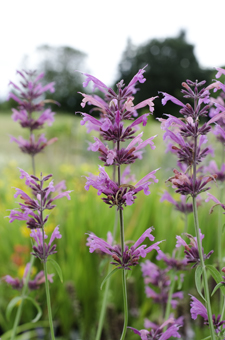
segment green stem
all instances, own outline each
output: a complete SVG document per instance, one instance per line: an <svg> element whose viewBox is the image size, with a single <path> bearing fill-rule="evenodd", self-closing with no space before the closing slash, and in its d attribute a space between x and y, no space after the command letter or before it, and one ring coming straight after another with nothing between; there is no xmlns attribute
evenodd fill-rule
<svg viewBox="0 0 225 340"><path fill-rule="evenodd" d="M19 324L21 317L23 305L24 299L26 297L28 289L28 284L31 272L35 257L32 255L29 264L30 262L30 267L27 274L22 291L21 298L22 296L21 302L18 307L16 315L13 326L12 333L10 339L11 340L13 340L15 337L17 332L17 328Z"/></svg>
<svg viewBox="0 0 225 340"><path fill-rule="evenodd" d="M205 297L206 301L206 305L208 317L209 325L210 329L211 337L212 340L216 340L215 332L213 324L211 306L210 302L210 298L208 284L206 269L203 257L202 246L200 237L199 226L198 215L196 201L196 197L193 196L193 209L194 219L195 231L197 239L198 248L200 260L201 268L202 266L203 280Z"/></svg>
<svg viewBox="0 0 225 340"><path fill-rule="evenodd" d="M127 296L126 279L126 274L124 268L122 271L122 287L123 291L124 309L124 321L123 332L122 332L120 340L124 340L126 335L127 328L128 322L128 307Z"/></svg>
<svg viewBox="0 0 225 340"><path fill-rule="evenodd" d="M106 282L106 284L103 299L101 306L101 310L99 320L97 332L95 340L100 340L101 335L103 326L104 319L105 315L107 299L108 295L110 281L110 277ZM109 265L108 272L109 274L110 268L109 270L110 266Z"/></svg>
<svg viewBox="0 0 225 340"><path fill-rule="evenodd" d="M223 306L221 314L221 320L224 320L225 304L225 298L224 295L222 299L223 303ZM221 328L222 328L222 327L221 326Z"/></svg>
<svg viewBox="0 0 225 340"><path fill-rule="evenodd" d="M24 299L26 297L28 289L28 283L30 278L31 272L35 257L32 255L29 262L30 266L25 280L21 295L22 299L17 311L13 326L11 337L10 339L12 340L14 339L17 332L17 328L19 324L21 317L23 305ZM35 175L35 166L34 155L31 156L32 163L33 175Z"/></svg>
<svg viewBox="0 0 225 340"><path fill-rule="evenodd" d="M223 210L219 209L218 216L218 258L219 270L220 272L223 266L222 262L222 242L221 244L222 236L222 211ZM223 202L223 192L224 186L222 181L221 183L220 192L220 196L219 198L220 202ZM222 143L222 165L224 162L224 146ZM221 300L222 302L222 299Z"/></svg>
<svg viewBox="0 0 225 340"><path fill-rule="evenodd" d="M222 237L222 231L223 227L222 222L222 209L219 209L218 212L218 263L219 271L221 271L223 267L222 245L222 241L221 243ZM220 311L222 311L222 315L223 317L225 306L225 301L224 296L222 299L222 294L220 290L221 297L220 298ZM224 182L221 182L220 191L220 196L219 198L220 202L223 202L223 198ZM221 166L223 165L224 161L225 152L224 151L224 146L222 143L222 149Z"/></svg>
<svg viewBox="0 0 225 340"><path fill-rule="evenodd" d="M99 320L97 332L95 340L100 340L101 335L103 327L104 318L105 316L106 306L109 289L111 278L112 277L109 277L106 283L103 299L101 306L101 310ZM116 212L115 216L113 232L113 240L115 239L117 226L118 222L118 212L116 209L115 213ZM108 274L110 271L110 264L108 267Z"/></svg>
<svg viewBox="0 0 225 340"><path fill-rule="evenodd" d="M128 308L127 295L126 280L126 276L125 269L122 269L122 289L123 293L124 311L124 319L123 332L122 332L120 340L123 340L125 337L127 329L128 321ZM124 249L124 229L123 216L123 212L120 208L119 212L120 220L120 228L121 246L121 251L123 257Z"/></svg>
<svg viewBox="0 0 225 340"><path fill-rule="evenodd" d="M50 299L49 284L47 274L47 264L44 260L43 264L44 266L45 281L46 295L47 303L48 313L49 323L50 327L51 335L52 340L55 340L54 331L53 323L52 318L51 303Z"/></svg>
<svg viewBox="0 0 225 340"><path fill-rule="evenodd" d="M204 293L206 301L206 305L209 324L211 336L211 340L216 340L216 337L214 328L213 324L211 307L207 276L205 264L203 256L202 244L200 236L199 225L198 214L196 200L196 194L192 195L193 201L193 210L194 220L195 232L197 240L198 250L200 259L200 263L202 268L203 279ZM195 188L196 181L197 175L197 163L196 159L197 155L197 140L198 136L196 135L195 135L194 140L194 144L193 165L193 188ZM194 105L195 110L196 112L197 100L195 100Z"/></svg>
<svg viewBox="0 0 225 340"><path fill-rule="evenodd" d="M168 297L166 308L165 317L164 319L165 321L168 320L170 313L171 309L171 305L172 295L174 291L175 285L175 270L173 270L171 274L170 281L170 288L169 292ZM167 326L164 328L164 332L166 330Z"/></svg>

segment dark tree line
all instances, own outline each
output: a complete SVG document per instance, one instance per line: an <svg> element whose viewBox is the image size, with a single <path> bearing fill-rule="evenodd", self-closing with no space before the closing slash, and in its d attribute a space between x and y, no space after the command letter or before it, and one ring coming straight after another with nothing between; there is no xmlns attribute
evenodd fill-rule
<svg viewBox="0 0 225 340"><path fill-rule="evenodd" d="M181 100L183 98L181 92L181 83L187 79L194 80L205 80L210 83L215 73L211 70L202 69L199 65L194 53L194 46L188 43L185 38L185 32L182 31L176 38L167 38L163 40L154 39L140 46L134 46L130 40L128 40L126 49L123 54L122 59L119 65L119 74L118 81L123 78L125 83L129 82L131 76L137 72L137 70L143 67L147 64L145 75L146 79L145 83L140 85L142 89L135 96L137 103L149 97L156 96L158 95L158 91L166 92L176 97ZM155 114L157 117L161 117L164 111L164 109L159 99L154 101L155 103ZM169 106L170 103L168 102L166 111L168 112L174 109L174 105Z"/></svg>
<svg viewBox="0 0 225 340"><path fill-rule="evenodd" d="M120 62L118 66L118 80L113 84L106 84L115 88L118 81L123 79L126 85L140 68L146 67L146 83L140 84L141 90L135 96L137 103L147 98L158 95L158 91L166 92L182 100L181 87L181 83L187 79L194 80L198 79L199 81L204 79L209 83L215 75L215 71L201 68L194 53L194 46L186 41L185 32L181 31L177 37L160 40L156 39L151 40L140 46L134 46L130 38L128 41ZM86 56L83 52L67 46L55 47L45 45L38 48L38 53L41 60L37 68L38 72L44 72L46 83L55 81L55 93L51 94L51 98L62 104L58 110L74 114L75 111L81 111L80 103L83 98L77 92L83 92L82 81L82 75L75 70L86 70L85 61ZM155 115L160 118L164 111L159 98L155 100ZM166 111L169 113L175 106L168 103ZM11 101L8 106L14 107L15 103Z"/></svg>

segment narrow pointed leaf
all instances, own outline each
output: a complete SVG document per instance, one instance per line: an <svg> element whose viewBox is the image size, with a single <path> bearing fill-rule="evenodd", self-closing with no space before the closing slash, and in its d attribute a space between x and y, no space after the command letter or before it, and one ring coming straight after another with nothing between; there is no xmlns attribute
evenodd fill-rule
<svg viewBox="0 0 225 340"><path fill-rule="evenodd" d="M196 268L195 275L195 280L196 288L199 294L202 298L205 302L206 301L204 297L201 292L202 287L201 280L202 271L202 267L200 265Z"/></svg>
<svg viewBox="0 0 225 340"><path fill-rule="evenodd" d="M42 314L42 311L40 307L36 301L32 298L27 296L23 298L20 296L13 298L8 305L6 311L6 317L8 321L10 318L11 313L16 304L20 301L24 300L28 300L32 302L36 308L38 312L36 316L31 322L37 322L40 318Z"/></svg>
<svg viewBox="0 0 225 340"><path fill-rule="evenodd" d="M100 287L101 290L104 284L109 278L112 274L113 274L118 270L122 268L114 268L104 279Z"/></svg>
<svg viewBox="0 0 225 340"><path fill-rule="evenodd" d="M221 282L217 284L213 290L213 293L212 291L211 296L213 296L216 291L222 286L224 285L222 284Z"/></svg>
<svg viewBox="0 0 225 340"><path fill-rule="evenodd" d="M37 322L40 318L42 314L42 311L38 303L32 298L27 296L28 297L24 298L32 302L34 306L35 306L37 310L37 314L35 318L30 322L34 323Z"/></svg>
<svg viewBox="0 0 225 340"><path fill-rule="evenodd" d="M13 309L17 303L21 300L22 300L22 297L20 296L16 296L18 297L15 297L11 300L7 306L6 311L6 316L7 320L10 320L10 316Z"/></svg>
<svg viewBox="0 0 225 340"><path fill-rule="evenodd" d="M54 260L52 259L48 259L48 262L52 263L52 264L54 267L59 277L61 282L63 282L63 277L61 268L58 263Z"/></svg>
<svg viewBox="0 0 225 340"><path fill-rule="evenodd" d="M210 272L212 276L216 282L218 284L223 281L224 281L221 274L220 273L213 265L206 265L206 267ZM225 287L223 284L220 288L224 296L225 296Z"/></svg>

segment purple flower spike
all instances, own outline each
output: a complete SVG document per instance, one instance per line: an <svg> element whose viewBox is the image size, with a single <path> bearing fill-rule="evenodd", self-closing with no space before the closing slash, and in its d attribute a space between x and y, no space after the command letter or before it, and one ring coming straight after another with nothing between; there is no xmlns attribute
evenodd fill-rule
<svg viewBox="0 0 225 340"><path fill-rule="evenodd" d="M50 240L48 244L44 243L44 249L43 246L43 235L44 233L44 238L45 240L48 236L40 229L34 230L31 231L30 236L35 240L36 244L32 247L34 252L30 253L41 260L41 261L46 262L48 257L49 256L58 252L56 250L56 244L52 245L52 243L56 238L58 239L62 237L62 236L59 231L59 227L57 226L54 230L51 236Z"/></svg>
<svg viewBox="0 0 225 340"><path fill-rule="evenodd" d="M16 278L15 279L13 278L9 275L4 276L2 279L3 280L9 284L13 289L20 290L23 288L27 275L28 272L30 267L30 263L28 263L25 268L24 274L22 279ZM45 276L43 271L40 271L35 277L33 280L29 280L28 282L28 286L30 290L35 290L39 289L41 284L45 282ZM52 283L54 274L48 274L48 281Z"/></svg>
<svg viewBox="0 0 225 340"><path fill-rule="evenodd" d="M111 180L109 176L105 171L104 167L99 166L100 171L99 176L95 176L91 174L90 177L86 177L87 181L85 187L86 190L89 190L90 186L92 186L98 190L98 195L104 194L107 197L102 200L111 207L117 205L119 209L123 209L122 206L131 205L133 204L137 193L143 190L145 195L150 195L149 187L152 183L152 179L156 184L158 181L155 176L155 174L158 169L154 170L134 185L126 184L125 183L118 186L118 184Z"/></svg>
<svg viewBox="0 0 225 340"><path fill-rule="evenodd" d="M33 135L30 136L29 140L25 140L22 136L19 136L18 139L12 136L11 137L10 141L13 142L13 141L17 143L22 152L26 153L33 156L42 151L46 146L51 144L58 140L59 139L55 137L51 139L48 142L47 140L44 136L44 134L43 134L37 139L39 140L35 141L35 136Z"/></svg>
<svg viewBox="0 0 225 340"><path fill-rule="evenodd" d="M143 234L130 249L126 244L124 252L122 255L120 245L114 245L110 244L102 239L101 239L91 232L88 237L87 244L91 253L95 251L104 253L112 256L113 260L115 261L111 263L115 265L119 268L123 268L129 270L131 266L136 266L138 263L140 257L146 257L146 255L154 249L158 252L160 248L158 246L162 241L157 242L148 247L140 244L147 238L152 241L154 240L154 236L150 234L154 228L148 228Z"/></svg>
<svg viewBox="0 0 225 340"><path fill-rule="evenodd" d="M211 200L213 200L216 204L212 206L209 213L211 214L212 213L215 206L220 205L223 209L224 211L225 209L225 205L220 202L217 198L210 193L207 192L207 196L208 196L206 200L204 201L209 202Z"/></svg>
<svg viewBox="0 0 225 340"><path fill-rule="evenodd" d="M10 223L16 220L25 220L28 228L33 229L43 228L48 219L48 214L44 219L43 212L46 210L51 210L56 206L51 203L54 201L65 196L70 200L70 191L62 191L60 188L60 193L54 197L52 197L52 193L55 192L58 187L53 185L53 181L50 182L48 186L44 187L44 183L52 177L52 175L42 176L41 174L41 179L35 176L31 175L31 176L26 172L20 168L21 175L21 179L25 178L25 183L32 191L35 197L36 198L32 198L26 193L23 190L16 188L16 194L13 196L17 199L18 195L23 202L19 204L21 211L13 209L10 213Z"/></svg>
<svg viewBox="0 0 225 340"><path fill-rule="evenodd" d="M148 331L144 329L140 330L140 331L134 328L130 327L127 327L130 329L136 334L140 336L141 340L166 340L172 338L170 337L180 338L181 336L178 332L178 331L181 326L181 324L176 324L174 319L172 318L171 318L166 321L159 327L155 328L155 327L150 330L152 331ZM164 332L163 330L166 326L167 328Z"/></svg>
<svg viewBox="0 0 225 340"><path fill-rule="evenodd" d="M190 242L189 246L180 236L176 236L177 241L176 246L177 247L184 246L185 250L184 252L187 260L187 263L193 263L193 264L192 268L196 267L200 262L200 258L198 249L197 238L192 236L192 235L186 233L185 236L189 238ZM215 251L211 250L207 255L205 254L204 253L204 249L202 248L203 259L205 260L210 258L211 254ZM200 229L199 228L201 242L204 237L204 235L202 234Z"/></svg>
<svg viewBox="0 0 225 340"><path fill-rule="evenodd" d="M207 319L208 320L207 310L205 306L196 298L193 296L189 294L191 297L191 305L190 303L191 308L190 311L192 319L196 320L198 315L202 316L206 322Z"/></svg>
<svg viewBox="0 0 225 340"><path fill-rule="evenodd" d="M206 307L196 298L190 294L189 294L191 298L191 302L190 304L191 308L190 311L192 319L196 320L198 315L199 315L204 318L204 323L205 325L209 325L209 323L207 311ZM217 319L214 314L213 316L212 314L212 319L215 330L216 333L218 334L223 331L225 320L221 320L221 315L218 315Z"/></svg>
<svg viewBox="0 0 225 340"><path fill-rule="evenodd" d="M8 96L18 103L18 109L12 109L13 113L11 118L15 121L18 121L23 128L28 128L30 132L30 136L29 140L25 140L20 136L18 139L12 136L10 140L16 142L19 146L22 152L27 153L33 156L41 151L48 145L52 144L58 138L54 138L48 141L46 139L42 134L36 142L34 136L33 131L42 128L46 122L50 127L54 120L55 113L49 109L44 109L45 103L50 102L58 104L52 100L43 100L43 93L47 91L54 92L54 83L52 83L42 86L40 81L41 81L44 75L43 73L37 76L35 71L29 71L31 72L24 71L20 72L16 72L24 79L20 82L21 86L18 86L11 82L10 83L14 88L17 94L11 92ZM39 117L33 117L34 112L40 113Z"/></svg>
<svg viewBox="0 0 225 340"><path fill-rule="evenodd" d="M188 214L193 212L193 205L192 203L188 203L185 195L181 195L180 197L180 201L175 201L171 195L166 191L165 190L160 200L160 202L167 201L171 203L176 207L174 208L184 214ZM201 200L200 196L197 196L197 206L201 205Z"/></svg>

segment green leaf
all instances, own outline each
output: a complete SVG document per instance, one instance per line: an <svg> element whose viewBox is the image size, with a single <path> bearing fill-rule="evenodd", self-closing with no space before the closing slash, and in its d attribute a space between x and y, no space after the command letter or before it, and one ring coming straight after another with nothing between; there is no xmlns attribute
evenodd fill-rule
<svg viewBox="0 0 225 340"><path fill-rule="evenodd" d="M32 298L27 296L23 298L20 296L13 298L8 305L6 311L6 317L8 321L10 318L11 313L16 304L20 301L24 300L28 300L32 302L36 308L38 312L36 316L31 322L37 322L40 318L42 314L42 311L40 307L36 301Z"/></svg>
<svg viewBox="0 0 225 340"><path fill-rule="evenodd" d="M63 278L62 271L58 263L53 259L49 258L47 261L53 264L54 267L59 277L61 282L63 282Z"/></svg>
<svg viewBox="0 0 225 340"><path fill-rule="evenodd" d="M20 296L16 296L18 297L14 297L9 303L6 309L6 317L8 321L10 318L11 313L16 304L21 300L22 300L22 297Z"/></svg>
<svg viewBox="0 0 225 340"><path fill-rule="evenodd" d="M222 284L221 282L217 284L214 289L212 293L211 294L212 297L216 291L222 286L223 286L223 282Z"/></svg>
<svg viewBox="0 0 225 340"><path fill-rule="evenodd" d="M32 298L27 296L27 297L24 298L32 302L35 307L36 307L37 311L38 312L36 316L31 322L33 323L37 322L40 318L42 314L42 311L38 303Z"/></svg>
<svg viewBox="0 0 225 340"><path fill-rule="evenodd" d="M118 270L122 268L117 268L117 267L113 269L104 279L100 287L101 291L104 284L109 278L109 277L113 274Z"/></svg>
<svg viewBox="0 0 225 340"><path fill-rule="evenodd" d="M196 268L195 275L195 280L196 288L199 294L202 298L205 302L206 301L204 297L201 292L202 287L201 280L202 271L202 267L200 265Z"/></svg>
<svg viewBox="0 0 225 340"><path fill-rule="evenodd" d="M222 275L220 273L213 265L206 265L206 267L210 272L212 276L218 285L221 281L223 281ZM223 294L224 296L225 294L225 287L223 284L220 288Z"/></svg>
<svg viewBox="0 0 225 340"><path fill-rule="evenodd" d="M211 339L211 335L207 337L206 337L203 339L201 340L206 340Z"/></svg>

